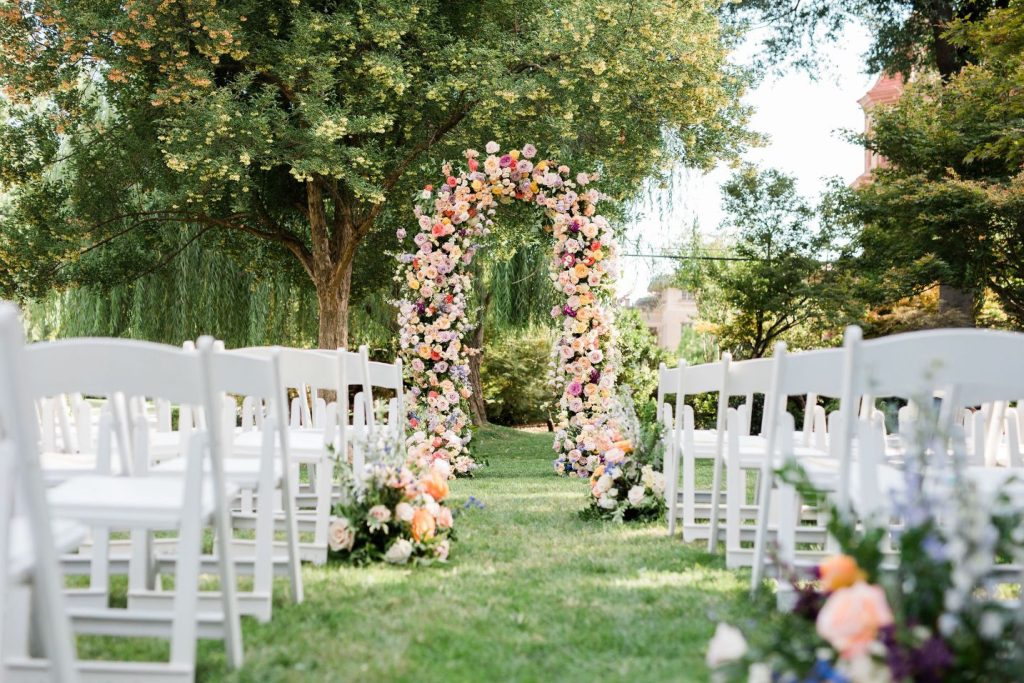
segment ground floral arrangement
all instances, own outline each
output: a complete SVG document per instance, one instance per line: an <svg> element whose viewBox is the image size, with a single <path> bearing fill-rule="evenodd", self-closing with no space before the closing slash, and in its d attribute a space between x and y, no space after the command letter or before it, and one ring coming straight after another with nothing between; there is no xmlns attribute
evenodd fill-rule
<svg viewBox="0 0 1024 683"><path fill-rule="evenodd" d="M450 463L444 459L434 460L428 464L408 460L400 445L388 434L382 433L359 447L364 448L367 464L357 472L348 457L336 459L336 474L341 486L340 502L333 507L328 537L329 547L332 556L343 561L359 564L382 561L394 564L429 564L447 560L454 535L452 510L445 505L449 494Z"/></svg>
<svg viewBox="0 0 1024 683"><path fill-rule="evenodd" d="M623 386L610 421L616 430L613 434L617 439L609 450L605 452L603 462L597 465L590 477L588 495L588 506L581 512L585 518L601 518L619 521L647 521L661 518L667 509L664 498L665 480L662 470L663 450L661 424L657 422L647 425L642 425L636 414L629 387Z"/></svg>
<svg viewBox="0 0 1024 683"><path fill-rule="evenodd" d="M1024 670L1024 615L1008 598L1019 591L1020 565L1024 560L1024 518L1005 492L1017 485L1012 482L999 494L984 494L969 481L961 464L946 476L931 472L913 457L906 467L906 494L897 511L905 523L894 539L899 549L895 568L883 569L882 543L890 531L881 525L857 525L833 506L829 528L843 552L821 563L812 582L793 581L797 598L791 612L766 618L766 623L746 635L728 624L719 624L706 658L718 681L817 683L914 683L1020 681ZM798 468L783 469L782 476L798 487L805 500L823 499Z"/></svg>
<svg viewBox="0 0 1024 683"><path fill-rule="evenodd" d="M476 465L468 448L471 435L464 401L470 396L469 355L478 351L463 345L472 324L466 313L471 286L468 268L483 239L492 230L498 206L516 201L530 202L544 210L553 244L551 279L566 301L551 312L563 321L563 333L557 344L557 382L563 389L555 448L559 455L559 473L589 478L620 438L610 419L615 403L615 369L609 358L613 342L612 315L607 305L612 301L617 274L615 238L607 220L595 212L602 195L589 186L597 175L571 174L569 167L549 160L535 160L538 151L532 144L500 155L500 145L492 141L485 146L486 156L466 149L463 169L446 162L442 168L444 180L438 187L427 185L419 194L415 211L419 223L412 240L416 251L400 255L401 268L397 277L408 293L399 303L400 344L411 385L409 453L416 459L447 460L456 475L470 474ZM404 240L408 233L400 228L397 238Z"/></svg>

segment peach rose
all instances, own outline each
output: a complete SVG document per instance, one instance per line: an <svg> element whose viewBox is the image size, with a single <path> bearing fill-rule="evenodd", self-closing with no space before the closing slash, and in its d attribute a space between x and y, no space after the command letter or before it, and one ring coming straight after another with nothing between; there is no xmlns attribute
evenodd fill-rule
<svg viewBox="0 0 1024 683"><path fill-rule="evenodd" d="M449 486L447 480L440 475L438 471L433 471L423 479L423 485L425 492L429 494L435 501L440 501L449 495Z"/></svg>
<svg viewBox="0 0 1024 683"><path fill-rule="evenodd" d="M631 453L634 449L630 441L628 440L621 440L614 443L612 447L622 450L625 454Z"/></svg>
<svg viewBox="0 0 1024 683"><path fill-rule="evenodd" d="M350 551L354 545L355 535L350 522L347 518L342 517L334 520L330 523L328 531L328 545L333 552Z"/></svg>
<svg viewBox="0 0 1024 683"><path fill-rule="evenodd" d="M893 615L881 587L859 582L850 587L837 590L827 599L817 618L816 627L818 634L837 650L843 659L852 659L866 653L871 643L875 641L880 629L893 623Z"/></svg>
<svg viewBox="0 0 1024 683"><path fill-rule="evenodd" d="M419 541L431 538L436 534L436 525L434 517L429 511L423 508L418 508L414 513L411 525L411 529L414 540Z"/></svg>
<svg viewBox="0 0 1024 683"><path fill-rule="evenodd" d="M867 581L867 575L858 565L855 559L847 555L842 554L828 557L819 565L818 570L822 588L825 592L833 592L839 589L850 587L856 583Z"/></svg>

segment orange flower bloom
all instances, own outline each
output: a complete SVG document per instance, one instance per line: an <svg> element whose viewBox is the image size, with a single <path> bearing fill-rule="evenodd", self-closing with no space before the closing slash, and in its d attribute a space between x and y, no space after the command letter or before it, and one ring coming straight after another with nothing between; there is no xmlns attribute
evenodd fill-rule
<svg viewBox="0 0 1024 683"><path fill-rule="evenodd" d="M449 486L447 481L443 476L436 472L431 472L423 481L424 491L439 502L448 496L449 492Z"/></svg>
<svg viewBox="0 0 1024 683"><path fill-rule="evenodd" d="M621 449L625 453L631 453L634 449L630 441L628 440L621 440L613 443L613 448Z"/></svg>
<svg viewBox="0 0 1024 683"><path fill-rule="evenodd" d="M436 523L432 514L424 508L419 508L415 510L411 524L411 529L414 540L419 541L431 538L436 534Z"/></svg>
<svg viewBox="0 0 1024 683"><path fill-rule="evenodd" d="M847 555L841 554L827 558L819 565L818 570L823 591L832 592L867 580L866 574L857 564L856 559Z"/></svg>

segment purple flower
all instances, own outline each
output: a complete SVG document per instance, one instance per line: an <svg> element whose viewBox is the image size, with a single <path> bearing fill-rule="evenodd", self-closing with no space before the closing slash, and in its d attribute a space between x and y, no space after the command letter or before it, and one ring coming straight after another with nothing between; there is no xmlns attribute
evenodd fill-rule
<svg viewBox="0 0 1024 683"><path fill-rule="evenodd" d="M577 313L575 309L567 305L563 309L564 315L575 318Z"/></svg>
<svg viewBox="0 0 1024 683"><path fill-rule="evenodd" d="M506 154L500 157L499 162L499 167L506 168L510 166L512 162L512 158L510 155Z"/></svg>
<svg viewBox="0 0 1024 683"><path fill-rule="evenodd" d="M600 378L600 372L596 369L592 369L591 373L589 378L591 383L597 383Z"/></svg>
<svg viewBox="0 0 1024 683"><path fill-rule="evenodd" d="M573 396L579 396L582 392L582 384L577 380L575 380L569 384L567 388L568 393Z"/></svg>

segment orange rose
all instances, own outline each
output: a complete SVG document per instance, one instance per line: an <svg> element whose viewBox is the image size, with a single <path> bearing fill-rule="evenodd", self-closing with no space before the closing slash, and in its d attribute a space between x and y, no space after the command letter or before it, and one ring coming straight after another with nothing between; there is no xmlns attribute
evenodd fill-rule
<svg viewBox="0 0 1024 683"><path fill-rule="evenodd" d="M439 472L434 471L424 478L423 485L425 492L429 494L434 500L440 502L449 495L449 486L447 481Z"/></svg>
<svg viewBox="0 0 1024 683"><path fill-rule="evenodd" d="M893 616L884 592L880 587L860 582L850 587L838 590L829 596L817 617L816 628L818 634L837 650L843 659L854 659L867 652L872 642L876 640L880 629L893 624Z"/></svg>
<svg viewBox="0 0 1024 683"><path fill-rule="evenodd" d="M819 565L818 570L823 591L831 592L854 585L856 583L867 580L867 575L858 565L855 559L848 555L840 554L828 558Z"/></svg>
<svg viewBox="0 0 1024 683"><path fill-rule="evenodd" d="M629 453L634 450L632 445L629 440L621 440L613 443L613 448L621 449L625 453Z"/></svg>
<svg viewBox="0 0 1024 683"><path fill-rule="evenodd" d="M414 513L411 524L411 529L414 540L419 541L431 538L436 534L436 523L432 514L424 508L417 508Z"/></svg>

